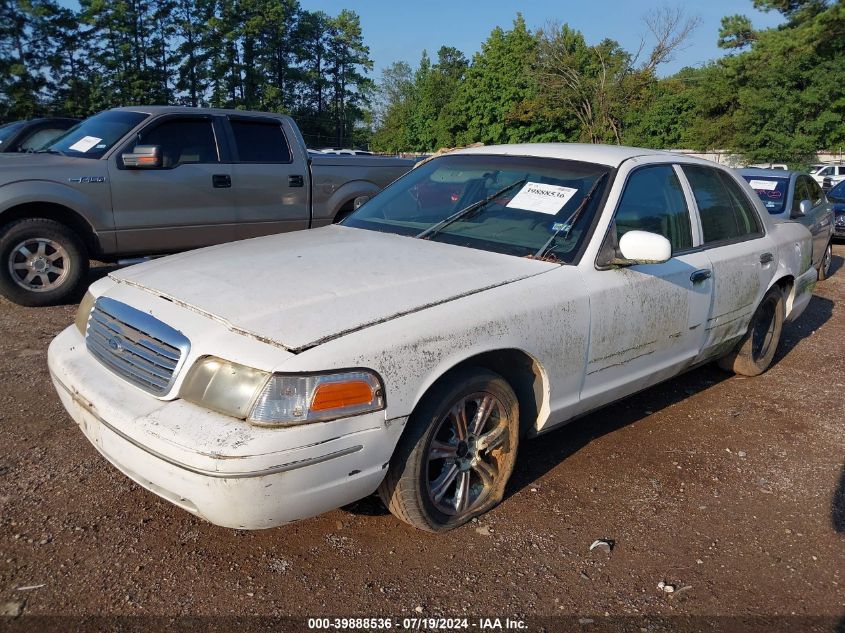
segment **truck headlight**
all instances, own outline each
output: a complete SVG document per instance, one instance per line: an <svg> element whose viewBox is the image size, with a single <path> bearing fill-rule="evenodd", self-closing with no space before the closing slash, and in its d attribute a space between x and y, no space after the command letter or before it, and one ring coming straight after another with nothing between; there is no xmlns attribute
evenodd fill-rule
<svg viewBox="0 0 845 633"><path fill-rule="evenodd" d="M210 356L200 358L190 370L181 388L181 397L195 404L262 426L288 426L335 419L384 409L383 387L378 376L367 370L352 370L308 375L294 374L272 374Z"/></svg>
<svg viewBox="0 0 845 633"><path fill-rule="evenodd" d="M84 337L86 334L88 321L96 298L88 290L85 294L77 310L75 318L75 324L77 328Z"/></svg>

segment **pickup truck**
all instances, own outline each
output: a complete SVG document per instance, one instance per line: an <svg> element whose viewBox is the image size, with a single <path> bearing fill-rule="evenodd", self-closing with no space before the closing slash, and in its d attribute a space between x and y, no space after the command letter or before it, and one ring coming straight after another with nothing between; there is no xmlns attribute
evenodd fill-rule
<svg viewBox="0 0 845 633"><path fill-rule="evenodd" d="M410 159L310 155L295 123L289 116L234 110L153 106L116 108L86 119L50 144L34 153L0 155L0 294L21 305L40 306L63 302L86 280L89 258L107 262L171 253L241 239L332 224L352 212L356 201L371 196L414 166ZM256 252L256 265L260 267L261 253Z"/></svg>

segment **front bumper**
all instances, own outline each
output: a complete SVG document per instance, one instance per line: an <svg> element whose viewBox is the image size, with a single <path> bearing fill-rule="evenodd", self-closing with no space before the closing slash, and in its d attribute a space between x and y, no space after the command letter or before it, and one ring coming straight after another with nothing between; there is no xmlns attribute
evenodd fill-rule
<svg viewBox="0 0 845 633"><path fill-rule="evenodd" d="M383 411L330 422L276 429L260 428L185 402L159 400L115 376L88 353L82 336L71 326L52 341L47 355L52 380L63 404L88 439L107 460L140 485L180 507L215 524L239 529L260 529L314 516L371 494L380 484L406 418L385 421Z"/></svg>

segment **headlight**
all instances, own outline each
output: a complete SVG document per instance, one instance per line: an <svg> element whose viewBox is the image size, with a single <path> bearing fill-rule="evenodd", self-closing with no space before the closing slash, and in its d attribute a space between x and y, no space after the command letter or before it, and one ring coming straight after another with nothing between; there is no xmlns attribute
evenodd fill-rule
<svg viewBox="0 0 845 633"><path fill-rule="evenodd" d="M214 357L208 356L198 360L188 373L181 389L181 397L192 403L263 426L288 426L334 419L384 409L383 387L377 375L366 370L357 370L311 375L295 375L271 374Z"/></svg>
<svg viewBox="0 0 845 633"><path fill-rule="evenodd" d="M249 415L250 409L257 395L270 377L269 373L211 356L207 356L199 359L191 368L181 388L181 397L190 402L235 417L244 419Z"/></svg>
<svg viewBox="0 0 845 633"><path fill-rule="evenodd" d="M75 320L75 324L77 328L84 337L86 334L88 320L95 301L94 297L90 291L85 293L76 313Z"/></svg>
<svg viewBox="0 0 845 633"><path fill-rule="evenodd" d="M276 374L269 380L256 401L249 418L250 422L259 425L291 425L328 420L371 412L384 408L383 390L379 379L374 373L364 370L355 370L306 376Z"/></svg>

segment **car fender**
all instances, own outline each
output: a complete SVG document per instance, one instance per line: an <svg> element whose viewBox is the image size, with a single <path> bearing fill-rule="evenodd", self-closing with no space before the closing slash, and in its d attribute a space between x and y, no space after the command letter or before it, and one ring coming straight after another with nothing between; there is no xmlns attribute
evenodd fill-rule
<svg viewBox="0 0 845 633"><path fill-rule="evenodd" d="M87 222L94 232L109 231L113 230L114 224L110 201L110 193L107 178L102 181L83 183L87 187L104 189L99 196L88 195L79 189L50 180L31 179L17 181L0 187L0 221L5 212L21 205L43 203L58 205L71 209Z"/></svg>

